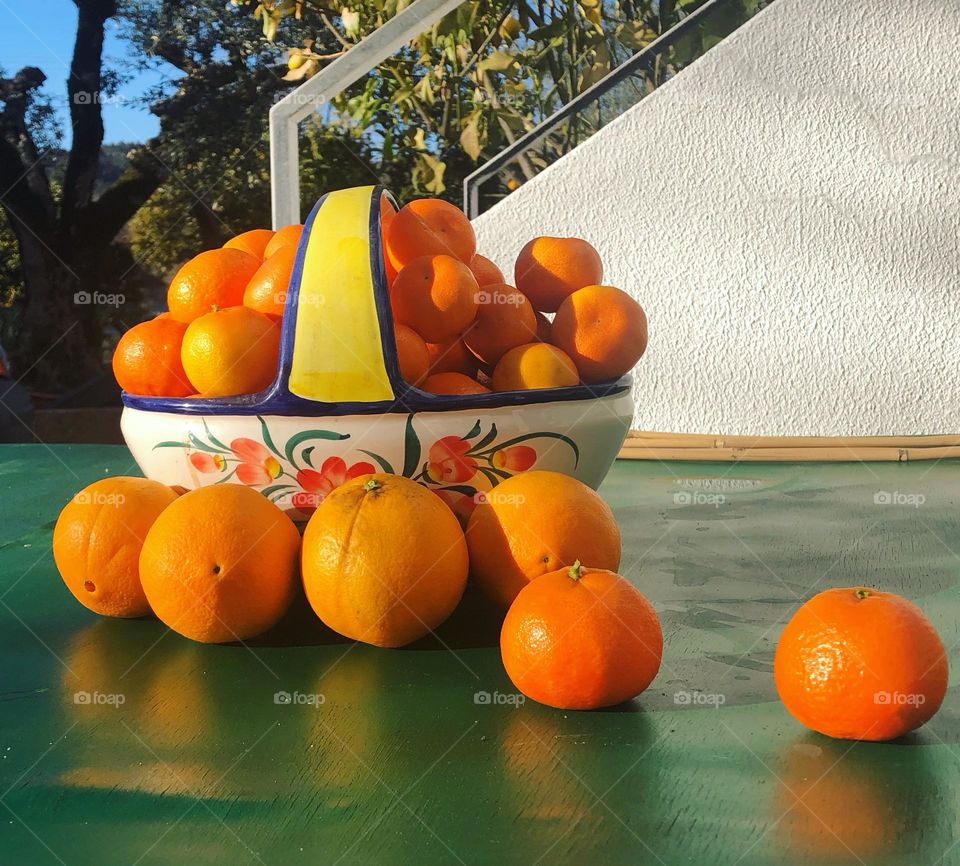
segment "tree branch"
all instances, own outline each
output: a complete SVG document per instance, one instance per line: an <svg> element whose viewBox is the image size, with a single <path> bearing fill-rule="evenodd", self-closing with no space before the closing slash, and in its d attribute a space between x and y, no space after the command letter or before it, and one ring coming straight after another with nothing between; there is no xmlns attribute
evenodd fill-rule
<svg viewBox="0 0 960 866"><path fill-rule="evenodd" d="M65 172L61 205L61 225L65 233L69 233L73 223L75 212L85 207L92 199L104 133L101 103L101 73L105 21L116 14L117 0L75 0L78 10L78 21L75 45L67 86L72 130L72 142Z"/></svg>

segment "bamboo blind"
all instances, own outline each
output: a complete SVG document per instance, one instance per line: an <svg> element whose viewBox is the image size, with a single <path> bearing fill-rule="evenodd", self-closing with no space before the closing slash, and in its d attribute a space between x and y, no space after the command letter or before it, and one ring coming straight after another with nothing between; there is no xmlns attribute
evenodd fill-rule
<svg viewBox="0 0 960 866"><path fill-rule="evenodd" d="M789 462L898 461L936 460L960 457L960 435L843 437L727 436L708 434L675 434L631 430L619 454L620 459L657 460Z"/></svg>

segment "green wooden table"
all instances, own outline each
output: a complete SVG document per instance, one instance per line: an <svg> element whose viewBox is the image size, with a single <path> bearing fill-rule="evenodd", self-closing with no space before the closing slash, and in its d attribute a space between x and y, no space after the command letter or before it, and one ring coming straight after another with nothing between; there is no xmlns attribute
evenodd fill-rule
<svg viewBox="0 0 960 866"><path fill-rule="evenodd" d="M0 670L2 699L0 741L0 863L9 864L446 864L893 864L960 864L960 701L954 685L939 715L921 731L893 745L835 742L800 729L776 700L770 665L779 628L801 600L825 587L861 582L903 593L924 607L956 659L960 602L956 577L960 560L960 464L749 464L618 463L602 489L624 529L623 570L660 610L667 640L663 666L651 689L630 707L591 713L561 712L518 700L499 662L495 626L481 601L471 594L436 639L393 652L344 642L295 609L284 630L249 647L192 645L154 621L101 620L76 604L59 581L50 554L51 531L60 506L76 490L101 476L135 472L126 449L110 446L0 447Z"/></svg>

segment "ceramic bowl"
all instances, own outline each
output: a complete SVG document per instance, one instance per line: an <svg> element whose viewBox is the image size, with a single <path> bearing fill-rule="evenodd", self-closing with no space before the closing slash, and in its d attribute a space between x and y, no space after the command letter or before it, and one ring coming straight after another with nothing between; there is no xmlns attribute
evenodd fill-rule
<svg viewBox="0 0 960 866"><path fill-rule="evenodd" d="M285 301L278 368L273 384L261 393L225 398L157 398L123 394L122 432L135 459L146 477L189 489L211 484L234 483L253 486L297 520L305 520L328 492L348 478L377 470L402 474L435 490L462 516L499 481L523 470L546 469L569 474L596 488L604 478L625 439L633 413L629 377L601 385L469 395L432 395L404 382L398 366L381 239L381 212L393 206L391 196L379 186L329 192L320 199L306 222Z"/></svg>

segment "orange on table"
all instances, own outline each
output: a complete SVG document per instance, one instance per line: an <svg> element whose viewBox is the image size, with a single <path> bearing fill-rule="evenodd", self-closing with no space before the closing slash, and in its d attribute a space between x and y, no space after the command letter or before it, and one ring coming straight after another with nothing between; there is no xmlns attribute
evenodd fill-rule
<svg viewBox="0 0 960 866"><path fill-rule="evenodd" d="M532 342L536 339L537 325L534 310L527 298L515 288L505 284L492 284L484 287L479 296L481 300L477 311L475 323L463 335L464 342L470 351L485 364L495 365L506 352L517 346Z"/></svg>
<svg viewBox="0 0 960 866"><path fill-rule="evenodd" d="M597 383L616 379L633 368L646 349L648 338L647 319L642 307L625 292L615 287L594 285L577 290L562 303L552 323L551 336L553 344L564 350L577 366L582 380L587 383Z"/></svg>
<svg viewBox="0 0 960 866"><path fill-rule="evenodd" d="M504 284L506 281L504 276L500 269L489 259L477 252L469 262L469 266L477 281L480 287L493 284Z"/></svg>
<svg viewBox="0 0 960 866"><path fill-rule="evenodd" d="M502 627L500 641L503 664L514 686L527 697L555 708L588 710L616 705L632 699L645 690L656 677L662 659L663 637L659 620L650 602L623 577L609 570L582 567L578 561L568 568L560 569L539 577L521 590L508 611Z"/></svg>
<svg viewBox="0 0 960 866"><path fill-rule="evenodd" d="M388 256L394 268L398 271L415 259L427 255L448 255L466 264L471 261L476 251L476 241L473 227L463 212L453 205L440 199L429 198L412 201L402 207L390 222L386 242Z"/></svg>
<svg viewBox="0 0 960 866"><path fill-rule="evenodd" d="M253 229L237 235L226 242L222 247L230 249L239 249L249 253L262 261L264 257L266 247L273 237L274 231L267 229Z"/></svg>
<svg viewBox="0 0 960 866"><path fill-rule="evenodd" d="M309 603L324 623L344 636L378 646L393 647L408 644L439 626L458 605L466 584L468 566L466 544L457 518L437 495L407 478L380 473L359 477L337 487L321 502L304 531L302 550L303 583Z"/></svg>
<svg viewBox="0 0 960 866"><path fill-rule="evenodd" d="M547 343L537 342L522 345L509 350L500 360L495 367L492 378L494 391L520 390L572 386L579 384L579 374L572 360L560 349Z"/></svg>
<svg viewBox="0 0 960 866"><path fill-rule="evenodd" d="M243 305L276 319L282 318L286 298L297 252L296 246L288 245L281 248L261 265L246 286L243 297Z"/></svg>
<svg viewBox="0 0 960 866"><path fill-rule="evenodd" d="M159 482L137 477L115 476L96 481L75 495L60 513L53 534L53 556L59 572L68 589L81 604L99 614L118 617L139 617L150 613L150 606L142 588L138 568L140 552L149 530L160 514L179 497L175 491Z"/></svg>
<svg viewBox="0 0 960 866"><path fill-rule="evenodd" d="M280 249L286 246L298 246L303 230L303 225L299 224L291 224L275 231L273 236L264 249L264 259L268 259Z"/></svg>
<svg viewBox="0 0 960 866"><path fill-rule="evenodd" d="M789 712L806 727L831 737L875 741L890 740L912 731L930 719L940 708L948 683L948 663L943 642L919 607L897 594L861 587L826 589L803 604L788 622L777 643L774 661L774 677L778 694Z"/></svg>
<svg viewBox="0 0 960 866"><path fill-rule="evenodd" d="M456 337L471 325L477 315L479 288L470 268L449 255L428 255L414 259L400 270L391 288L391 302L395 319L412 328L428 342L439 342Z"/></svg>
<svg viewBox="0 0 960 866"><path fill-rule="evenodd" d="M169 317L160 317L135 325L121 336L111 361L114 375L121 388L128 393L147 396L184 397L193 394L195 390L184 371L181 360L181 347L184 334L188 326Z"/></svg>
<svg viewBox="0 0 960 866"><path fill-rule="evenodd" d="M429 375L419 386L422 390L432 393L443 395L443 394L464 395L490 393L490 389L484 386L475 380L463 374L455 372L444 372Z"/></svg>
<svg viewBox="0 0 960 866"><path fill-rule="evenodd" d="M548 312L555 312L563 300L573 292L585 286L599 284L603 277L603 267L598 253L587 241L576 238L538 237L528 242L521 251L515 264L515 284L526 295L537 310Z"/></svg>
<svg viewBox="0 0 960 866"><path fill-rule="evenodd" d="M204 251L184 264L171 281L167 294L168 308L173 318L188 323L214 309L238 305L242 303L245 287L260 266L260 259L240 249L220 249Z"/></svg>
<svg viewBox="0 0 960 866"><path fill-rule="evenodd" d="M548 343L552 342L552 322L543 312L536 311L537 327L537 340L544 343Z"/></svg>
<svg viewBox="0 0 960 866"><path fill-rule="evenodd" d="M574 478L552 471L534 470L519 473L499 483L487 500L477 505L471 516L466 534L470 557L471 577L486 594L504 608L508 607L523 587L542 575L570 565L578 558L596 568L615 570L619 567L621 550L619 529L611 509L595 491Z"/></svg>
<svg viewBox="0 0 960 866"><path fill-rule="evenodd" d="M208 643L219 643L250 639L278 623L295 596L300 536L294 524L282 511L254 489L236 483L206 486L186 493L169 506L151 527L140 554L140 575L145 595L158 618L171 629L193 640Z"/></svg>
<svg viewBox="0 0 960 866"><path fill-rule="evenodd" d="M191 323L184 334L181 356L184 369L191 383L202 396L211 397L229 396L258 392L270 385L276 375L279 351L280 327L276 321L261 313L243 306L236 306L206 314Z"/></svg>
<svg viewBox="0 0 960 866"><path fill-rule="evenodd" d="M458 337L452 340L440 343L426 343L430 359L429 370L431 374L450 372L460 373L470 378L475 377L478 367L478 362L475 356L469 351L461 338Z"/></svg>
<svg viewBox="0 0 960 866"><path fill-rule="evenodd" d="M426 344L420 335L405 325L395 322L394 329L398 361L403 379L409 383L416 385L427 375L430 357Z"/></svg>

